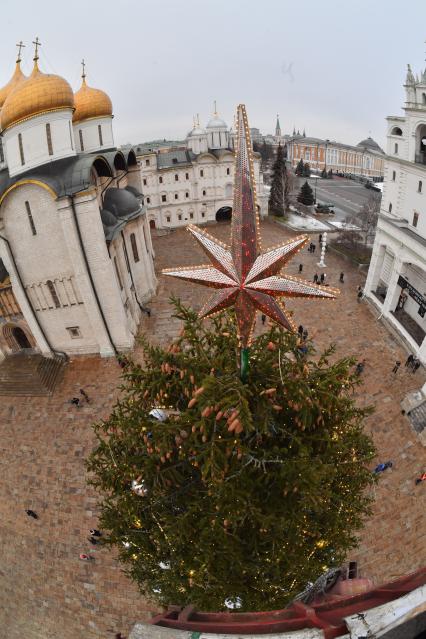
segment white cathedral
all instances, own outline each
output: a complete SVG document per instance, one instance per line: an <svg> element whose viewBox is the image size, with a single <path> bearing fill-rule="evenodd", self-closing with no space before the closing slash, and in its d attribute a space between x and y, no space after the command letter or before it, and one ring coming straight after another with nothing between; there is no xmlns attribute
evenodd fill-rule
<svg viewBox="0 0 426 639"><path fill-rule="evenodd" d="M132 147L117 149L114 142L112 123L113 115L111 100L103 91L88 86L83 66L82 85L75 94L66 79L56 75L43 73L38 66L38 41L36 41L33 71L28 78L21 72L19 54L14 75L0 93L0 358L23 349L32 349L44 355L60 352L71 354L99 353L105 357L133 347L140 316L157 286L153 262L154 255L142 190L141 171Z"/></svg>

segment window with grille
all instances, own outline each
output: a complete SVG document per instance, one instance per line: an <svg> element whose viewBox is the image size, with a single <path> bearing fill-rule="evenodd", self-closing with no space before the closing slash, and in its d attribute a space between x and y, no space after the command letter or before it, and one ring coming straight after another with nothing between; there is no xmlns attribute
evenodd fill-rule
<svg viewBox="0 0 426 639"><path fill-rule="evenodd" d="M188 180L189 180L189 173L185 173L185 179Z"/></svg>
<svg viewBox="0 0 426 639"><path fill-rule="evenodd" d="M204 171L202 170L200 170L200 177L204 177Z"/></svg>
<svg viewBox="0 0 426 639"><path fill-rule="evenodd" d="M20 155L21 165L24 165L25 163L24 151L23 146L23 142L22 135L20 132L18 135L18 139L19 149Z"/></svg>
<svg viewBox="0 0 426 639"><path fill-rule="evenodd" d="M123 286L120 273L119 270L117 261L117 257L116 259L115 255L113 259L116 273L116 274L119 284L121 291L123 288Z"/></svg>
<svg viewBox="0 0 426 639"><path fill-rule="evenodd" d="M416 211L414 211L413 216L413 220L412 225L415 227L417 227L419 217L419 213Z"/></svg>
<svg viewBox="0 0 426 639"><path fill-rule="evenodd" d="M48 150L49 155L53 155L53 149L51 132L51 128L49 123L47 123L46 126L46 134Z"/></svg>
<svg viewBox="0 0 426 639"><path fill-rule="evenodd" d="M162 198L162 202L166 202L167 201L167 197L166 195L162 195L161 198Z"/></svg>
<svg viewBox="0 0 426 639"><path fill-rule="evenodd" d="M82 130L79 130L79 135L80 145L81 151L85 151L84 150L83 133Z"/></svg>
<svg viewBox="0 0 426 639"><path fill-rule="evenodd" d="M139 260L139 258L137 246L135 234L131 233L130 238L132 250L134 262L138 262Z"/></svg>
<svg viewBox="0 0 426 639"><path fill-rule="evenodd" d="M163 179L161 175L159 178L159 182L160 184L163 183Z"/></svg>
<svg viewBox="0 0 426 639"><path fill-rule="evenodd" d="M178 193L175 193L174 198L176 200L178 200Z"/></svg>
<svg viewBox="0 0 426 639"><path fill-rule="evenodd" d="M170 216L166 216L166 220L169 224L171 220Z"/></svg>
<svg viewBox="0 0 426 639"><path fill-rule="evenodd" d="M178 220L181 221L182 220L182 216L180 213L178 216Z"/></svg>
<svg viewBox="0 0 426 639"><path fill-rule="evenodd" d="M25 201L25 205L29 222L30 224L31 230L33 235L36 235L37 233L33 219L29 202L27 201Z"/></svg>
<svg viewBox="0 0 426 639"><path fill-rule="evenodd" d="M49 279L46 283L52 298L54 304L56 308L60 308L61 306L60 301L55 288L54 283L50 280Z"/></svg>
<svg viewBox="0 0 426 639"><path fill-rule="evenodd" d="M179 181L179 177L178 174L175 174L175 181Z"/></svg>
<svg viewBox="0 0 426 639"><path fill-rule="evenodd" d="M189 192L186 192L185 195L186 198L189 198Z"/></svg>
<svg viewBox="0 0 426 639"><path fill-rule="evenodd" d="M101 125L99 123L98 128L99 142L100 146L103 146L103 142L102 129Z"/></svg>

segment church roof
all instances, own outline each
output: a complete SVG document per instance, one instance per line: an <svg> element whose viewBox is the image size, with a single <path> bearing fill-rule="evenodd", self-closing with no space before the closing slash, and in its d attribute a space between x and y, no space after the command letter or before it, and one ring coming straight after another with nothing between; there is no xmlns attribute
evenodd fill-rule
<svg viewBox="0 0 426 639"><path fill-rule="evenodd" d="M374 139L372 139L370 135L368 138L363 140L356 145L359 147L363 147L374 150L379 151L383 153L383 151L381 148Z"/></svg>
<svg viewBox="0 0 426 639"><path fill-rule="evenodd" d="M182 149L176 149L166 152L157 154L157 166L159 169L168 168L178 165L190 164L195 157L195 156L191 151Z"/></svg>

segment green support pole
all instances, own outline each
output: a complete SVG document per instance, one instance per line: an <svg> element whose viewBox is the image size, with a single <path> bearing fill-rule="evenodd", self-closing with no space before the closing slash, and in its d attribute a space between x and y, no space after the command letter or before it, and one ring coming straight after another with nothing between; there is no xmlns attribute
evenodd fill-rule
<svg viewBox="0 0 426 639"><path fill-rule="evenodd" d="M241 351L241 360L240 375L243 382L247 381L249 365L249 348L242 348Z"/></svg>

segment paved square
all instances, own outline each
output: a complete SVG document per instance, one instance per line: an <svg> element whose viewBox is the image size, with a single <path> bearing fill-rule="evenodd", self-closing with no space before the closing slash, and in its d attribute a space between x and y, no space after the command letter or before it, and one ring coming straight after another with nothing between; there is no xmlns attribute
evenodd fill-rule
<svg viewBox="0 0 426 639"><path fill-rule="evenodd" d="M74 359L67 367L63 381L52 398L0 398L0 419L2 480L0 484L0 635L12 639L64 639L113 637L119 631L126 635L134 621L148 619L156 608L141 598L135 587L122 573L110 552L92 547L87 540L89 529L97 526L96 495L86 485L84 462L94 443L90 423L108 415L116 397L120 371L115 361L86 356ZM353 355L359 359L367 358L363 387L357 392L359 404L375 403L376 411L367 421L366 428L372 433L379 451L378 462L392 460L394 466L382 474L376 492L374 514L362 532L360 548L348 558L358 561L361 574L372 578L379 583L411 571L426 563L426 482L416 487L413 480L426 468L426 453L406 419L401 415L399 403L408 391L419 388L426 381L423 368L413 375L402 366L396 377L391 372L395 360L405 361L406 354L376 319L377 314L356 299L356 289L364 278L353 266L332 254L327 254L327 282L341 289L341 296L335 303L300 300L290 301L288 307L295 311L295 322L304 324L319 349L336 341L339 356ZM173 293L198 309L210 293L202 287L160 276L157 296L150 305L153 311L151 318L144 318L140 328L162 344L177 335L181 324L170 316L169 296ZM164 267L205 263L205 255L186 231L180 230L154 239L157 272ZM319 269L318 238L314 235L318 251L313 255L304 250L289 266L288 273L297 274L299 263L303 263L303 276L310 280ZM268 247L294 235L278 225L268 221L262 224L263 245ZM84 387L92 402L79 409L67 403ZM209 232L226 242L231 228L226 224L210 227ZM82 562L77 558L81 552L92 554L94 562ZM39 513L38 521L25 516L26 507ZM338 284L340 271L345 272L345 284ZM135 358L141 357L137 348Z"/></svg>

